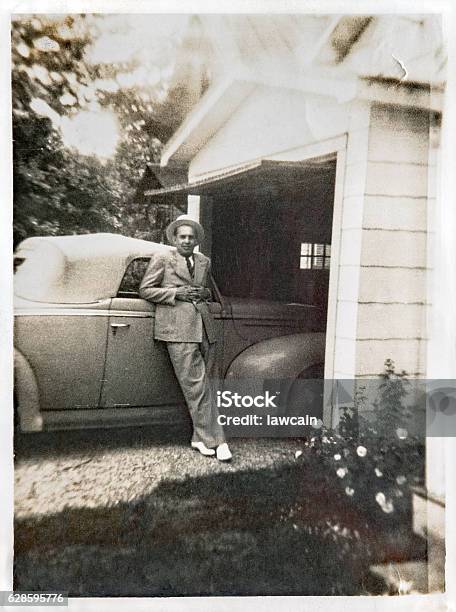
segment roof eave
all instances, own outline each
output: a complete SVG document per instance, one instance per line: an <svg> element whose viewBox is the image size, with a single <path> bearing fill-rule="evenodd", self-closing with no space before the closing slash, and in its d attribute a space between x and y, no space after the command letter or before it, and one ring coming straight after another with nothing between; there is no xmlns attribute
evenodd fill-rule
<svg viewBox="0 0 456 612"><path fill-rule="evenodd" d="M252 91L256 84L245 78L241 71L235 75L231 75L222 81L212 85L193 110L189 113L184 121L164 147L161 157L160 166L166 166L171 159L175 162L183 163L189 160L194 153L195 148L208 141L217 131L229 117L232 113Z"/></svg>
<svg viewBox="0 0 456 612"><path fill-rule="evenodd" d="M229 118L247 96L258 86L276 87L304 92L310 95L330 97L343 104L357 98L367 100L421 108L439 112L442 108L442 88L439 83L408 83L406 79L382 79L380 74L364 74L343 66L340 61L349 55L354 45L372 21L372 17L363 15L347 16L335 15L298 72L294 66L291 70L269 70L263 66L257 70L242 64L236 64L224 80L213 85L190 112L182 124L164 147L160 164L165 167L169 161L189 163L195 155ZM329 53L333 58L333 65L318 63L318 58L326 57Z"/></svg>

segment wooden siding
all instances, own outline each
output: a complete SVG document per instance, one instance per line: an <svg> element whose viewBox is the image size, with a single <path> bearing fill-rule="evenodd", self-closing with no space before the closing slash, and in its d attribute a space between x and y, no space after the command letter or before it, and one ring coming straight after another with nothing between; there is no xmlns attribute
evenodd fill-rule
<svg viewBox="0 0 456 612"><path fill-rule="evenodd" d="M395 361L397 369L404 369L413 376L426 374L426 320L428 311L426 281L427 253L427 200L432 194L432 187L429 183L429 112L377 104L370 105L358 101L353 104L347 146L341 240L338 301L337 306L334 366L334 378L376 376L382 372L385 359L390 358Z"/></svg>
<svg viewBox="0 0 456 612"><path fill-rule="evenodd" d="M384 360L391 357L395 362L397 369L404 369L412 375L424 375L426 370L426 307L427 223L429 113L424 111L374 104L371 109L367 157L366 181L364 199L357 328L356 375L361 376L375 375L382 371Z"/></svg>
<svg viewBox="0 0 456 612"><path fill-rule="evenodd" d="M351 106L349 112L349 125L347 145L343 201L340 249L338 296L335 332L333 378L353 378L356 371L356 361L358 302L362 237L363 211L365 192L370 114L370 104L366 102L354 102ZM351 302L342 303L341 297L341 291L349 295Z"/></svg>

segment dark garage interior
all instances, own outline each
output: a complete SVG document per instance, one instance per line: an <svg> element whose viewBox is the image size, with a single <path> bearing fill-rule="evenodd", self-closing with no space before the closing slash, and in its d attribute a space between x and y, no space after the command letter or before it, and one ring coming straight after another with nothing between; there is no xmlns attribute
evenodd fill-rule
<svg viewBox="0 0 456 612"><path fill-rule="evenodd" d="M201 190L201 217L203 225L212 229L202 250L212 257L213 274L223 295L319 305L326 310L327 305L336 163L335 158L302 162L283 162L267 161L254 168L225 181L215 182Z"/></svg>

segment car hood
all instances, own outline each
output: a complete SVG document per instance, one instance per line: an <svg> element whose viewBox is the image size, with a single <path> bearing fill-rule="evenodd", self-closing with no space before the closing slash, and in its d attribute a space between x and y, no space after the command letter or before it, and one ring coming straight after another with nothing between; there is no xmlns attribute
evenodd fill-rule
<svg viewBox="0 0 456 612"><path fill-rule="evenodd" d="M318 307L310 304L303 304L260 299L232 297L224 297L225 313L236 318L249 318L295 320L306 320L317 315L319 311Z"/></svg>

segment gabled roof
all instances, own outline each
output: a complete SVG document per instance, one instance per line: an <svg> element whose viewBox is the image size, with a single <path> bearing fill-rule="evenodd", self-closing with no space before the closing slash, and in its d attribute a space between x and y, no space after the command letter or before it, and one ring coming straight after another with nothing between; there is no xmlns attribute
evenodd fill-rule
<svg viewBox="0 0 456 612"><path fill-rule="evenodd" d="M161 166L166 166L169 161L188 162L228 119L257 86L277 87L330 97L338 101L348 101L356 96L402 105L432 107L439 111L441 103L440 95L445 81L446 53L439 17L431 14L427 15L301 15L210 15L198 16L200 33L213 49L213 71L215 76L211 86L188 115L162 150Z"/></svg>
<svg viewBox="0 0 456 612"><path fill-rule="evenodd" d="M14 294L21 298L38 302L75 304L80 303L89 303L115 296L128 263L136 257L147 257L157 252L169 250L171 247L143 240L107 233L98 233L72 236L44 237L30 237L19 244L14 257L25 259L15 273Z"/></svg>

